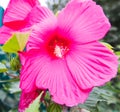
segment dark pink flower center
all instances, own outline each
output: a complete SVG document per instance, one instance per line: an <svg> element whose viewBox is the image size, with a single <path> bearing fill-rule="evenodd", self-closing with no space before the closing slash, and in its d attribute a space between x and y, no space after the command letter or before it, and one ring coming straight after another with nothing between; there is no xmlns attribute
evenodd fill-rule
<svg viewBox="0 0 120 112"><path fill-rule="evenodd" d="M49 54L53 57L63 58L66 54L66 52L67 54L70 48L70 42L66 39L58 37L54 37L50 39L47 44L47 50Z"/></svg>

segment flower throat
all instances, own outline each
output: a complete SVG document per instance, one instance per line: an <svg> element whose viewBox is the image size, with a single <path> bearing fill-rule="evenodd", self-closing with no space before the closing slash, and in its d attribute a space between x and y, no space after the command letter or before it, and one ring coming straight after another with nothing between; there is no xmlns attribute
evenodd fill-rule
<svg viewBox="0 0 120 112"><path fill-rule="evenodd" d="M50 39L47 46L48 53L53 57L62 58L67 54L69 50L69 46L70 42L66 39L57 37L53 37L55 38Z"/></svg>

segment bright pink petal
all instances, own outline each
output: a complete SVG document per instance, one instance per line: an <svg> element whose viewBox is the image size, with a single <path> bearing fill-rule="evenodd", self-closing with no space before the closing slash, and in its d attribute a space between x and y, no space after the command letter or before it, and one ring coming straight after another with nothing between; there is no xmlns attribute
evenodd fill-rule
<svg viewBox="0 0 120 112"><path fill-rule="evenodd" d="M26 25L28 21L26 20L25 19L30 12L33 7L38 4L39 4L38 1L39 0L11 0L9 3L9 4L6 11L5 10L4 20L3 18L4 25L5 25L13 29L17 30L21 28L25 27L25 25Z"/></svg>
<svg viewBox="0 0 120 112"><path fill-rule="evenodd" d="M102 9L99 5L95 5L97 4L92 0L71 0L64 9L59 13L58 17L58 21L60 32L61 34L65 35L70 38L74 40L72 41L76 41L80 43L84 43L93 41L98 40L104 37L106 33L109 29L110 28L110 24L108 20L105 16Z"/></svg>
<svg viewBox="0 0 120 112"><path fill-rule="evenodd" d="M39 61L35 61L37 62L33 61L39 56L40 59L42 57L40 56L39 55L40 50L39 52L39 50L35 51L37 50L32 50L34 51L31 51L27 53L19 53L21 62L22 63L22 67L20 75L20 88L26 92L30 92L31 91L36 90L36 86L35 84L36 78L39 73L39 65L38 67Z"/></svg>
<svg viewBox="0 0 120 112"><path fill-rule="evenodd" d="M88 89L84 90L80 89L78 85L75 84L71 76L71 74L67 68L66 63L64 59L62 60L60 59L56 60L52 60L52 59L48 57L44 57L40 59L39 60L39 73L36 80L36 86L40 89L47 89L49 90L52 97L52 100L59 104L65 105L68 106L73 106L78 104L79 103L83 103L85 101L89 94L91 90L92 89Z"/></svg>
<svg viewBox="0 0 120 112"><path fill-rule="evenodd" d="M36 81L37 76L41 73L38 72L40 72L41 62L40 62L42 58L44 62L45 61L47 60L44 60L44 58L45 57L43 53L42 55L40 50L29 50L31 51L24 53L26 52L21 52L19 53L21 62L22 63L22 67L20 75L20 88L26 92L30 92L31 91L36 90L36 88L37 88L35 83Z"/></svg>
<svg viewBox="0 0 120 112"><path fill-rule="evenodd" d="M26 62L22 69L21 74L20 80L21 84L20 85L21 89L25 91L25 92L29 92L36 89L33 89L34 87L37 88L36 87L41 90L49 90L53 100L54 101L57 103L62 104L69 106L77 105L78 103L82 103L85 101L89 94L92 89L92 88L90 89L82 90L73 80L71 76L72 76L68 69L66 65L66 61L63 59L64 60L58 59L54 60L46 54L40 54L40 51L36 50L30 50L26 59Z"/></svg>
<svg viewBox="0 0 120 112"><path fill-rule="evenodd" d="M100 86L111 80L112 78L116 76L117 72L118 63L117 56L114 54L107 48L98 42L94 42L90 43L81 45L76 45L69 53L66 57L68 67L72 74L73 79L75 80L78 85L80 85L80 88L84 89L91 88L95 86Z"/></svg>
<svg viewBox="0 0 120 112"><path fill-rule="evenodd" d="M0 29L0 44L4 44L6 41L6 39L7 41L9 37L10 38L12 34L12 32L15 32L13 30L5 26L2 26Z"/></svg>
<svg viewBox="0 0 120 112"><path fill-rule="evenodd" d="M32 103L39 94L40 93L36 90L37 91L31 91L33 92L25 93L23 90L20 97L19 108L19 110L17 111L21 112L25 112L25 110L29 105L30 104Z"/></svg>
<svg viewBox="0 0 120 112"><path fill-rule="evenodd" d="M42 43L50 36L51 36L55 29L56 29L57 25L57 20L53 13L48 9L43 7L35 7L37 8L33 10L36 10L36 13L33 12L33 13L32 12L29 18L31 18L33 19L30 19L31 25L34 21L34 15L38 15L38 20L36 19L37 20L36 23L37 21L39 22L35 25L34 26L32 29L33 29L31 34L27 45L27 49L31 49L35 48L36 49L40 48L41 43ZM33 17L32 16L33 14Z"/></svg>
<svg viewBox="0 0 120 112"><path fill-rule="evenodd" d="M50 19L53 15L54 17L54 15L48 8L40 6L41 5L35 5L37 6L33 7L31 11L28 15L26 19L29 23L31 25L34 23L39 23L45 19L49 18L50 16Z"/></svg>

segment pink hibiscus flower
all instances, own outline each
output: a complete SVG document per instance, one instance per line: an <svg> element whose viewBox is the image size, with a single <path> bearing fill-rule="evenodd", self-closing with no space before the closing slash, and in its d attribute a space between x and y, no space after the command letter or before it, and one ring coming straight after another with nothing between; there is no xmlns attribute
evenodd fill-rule
<svg viewBox="0 0 120 112"><path fill-rule="evenodd" d="M73 106L79 103L83 103L87 98L93 87L102 85L109 81L116 76L118 63L117 58L114 53L107 48L98 41L103 38L110 28L110 24L108 20L104 14L102 8L93 1L91 0L71 0L66 6L58 15L57 17L48 9L44 7L38 5L32 10L30 18L38 17L34 20L38 22L34 26L27 45L27 52L21 52L20 55L22 66L20 78L20 88L22 89L22 93L20 102L19 111L22 112L38 95L38 90L49 90L53 101L57 102L56 103L68 106Z"/></svg>
<svg viewBox="0 0 120 112"><path fill-rule="evenodd" d="M34 24L34 23L38 21L35 21L31 18L30 18L32 10L38 5L39 5L39 4L38 0L10 0L10 1L6 10L4 14L3 22L4 26L3 24L2 28L0 28L0 44L2 44L6 42L6 39L7 41L9 37L10 38L13 32L20 31L18 32L23 31L30 30L30 29Z"/></svg>

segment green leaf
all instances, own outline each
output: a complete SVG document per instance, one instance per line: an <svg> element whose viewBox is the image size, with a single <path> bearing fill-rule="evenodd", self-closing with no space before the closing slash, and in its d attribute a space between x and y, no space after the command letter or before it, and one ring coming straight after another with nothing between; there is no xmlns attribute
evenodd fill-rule
<svg viewBox="0 0 120 112"><path fill-rule="evenodd" d="M47 112L62 112L62 107L58 104L52 102L47 109Z"/></svg>
<svg viewBox="0 0 120 112"><path fill-rule="evenodd" d="M0 63L0 73L6 72L7 70L6 66L4 64Z"/></svg>
<svg viewBox="0 0 120 112"><path fill-rule="evenodd" d="M10 39L4 44L2 48L3 50L3 51L11 53L17 53L19 51L23 51L25 47L28 40L29 35L28 31L27 33L22 33L16 32L18 33L14 33Z"/></svg>
<svg viewBox="0 0 120 112"><path fill-rule="evenodd" d="M108 104L112 104L113 102L113 104L117 102L117 99L114 98L113 92L107 89L99 88L95 87L97 88L94 88L86 102L83 104L81 104L77 107L83 108L89 110L93 112L97 112L98 111L98 107L97 107L99 102L106 102Z"/></svg>
<svg viewBox="0 0 120 112"><path fill-rule="evenodd" d="M40 99L42 96L43 92L33 101L32 105L31 103L30 106L24 111L27 112L39 112L40 103Z"/></svg>
<svg viewBox="0 0 120 112"><path fill-rule="evenodd" d="M6 92L1 89L0 92L0 100L3 101L4 101L7 95Z"/></svg>
<svg viewBox="0 0 120 112"><path fill-rule="evenodd" d="M86 102L83 104L79 104L77 107L86 109L90 111L91 112L105 112L107 109L107 112L113 112L109 110L113 110L113 108L116 110L118 110L117 112L119 112L119 110L116 108L118 104L118 109L120 104L119 98L116 97L117 94L118 96L120 92L118 89L118 93L115 89L115 88L112 87L110 82L108 83L104 86L99 88L97 87L94 88Z"/></svg>
<svg viewBox="0 0 120 112"><path fill-rule="evenodd" d="M3 84L4 90L5 90L12 94L19 93L20 93L21 89L20 91L19 85L19 81L15 81L17 82L14 82Z"/></svg>

